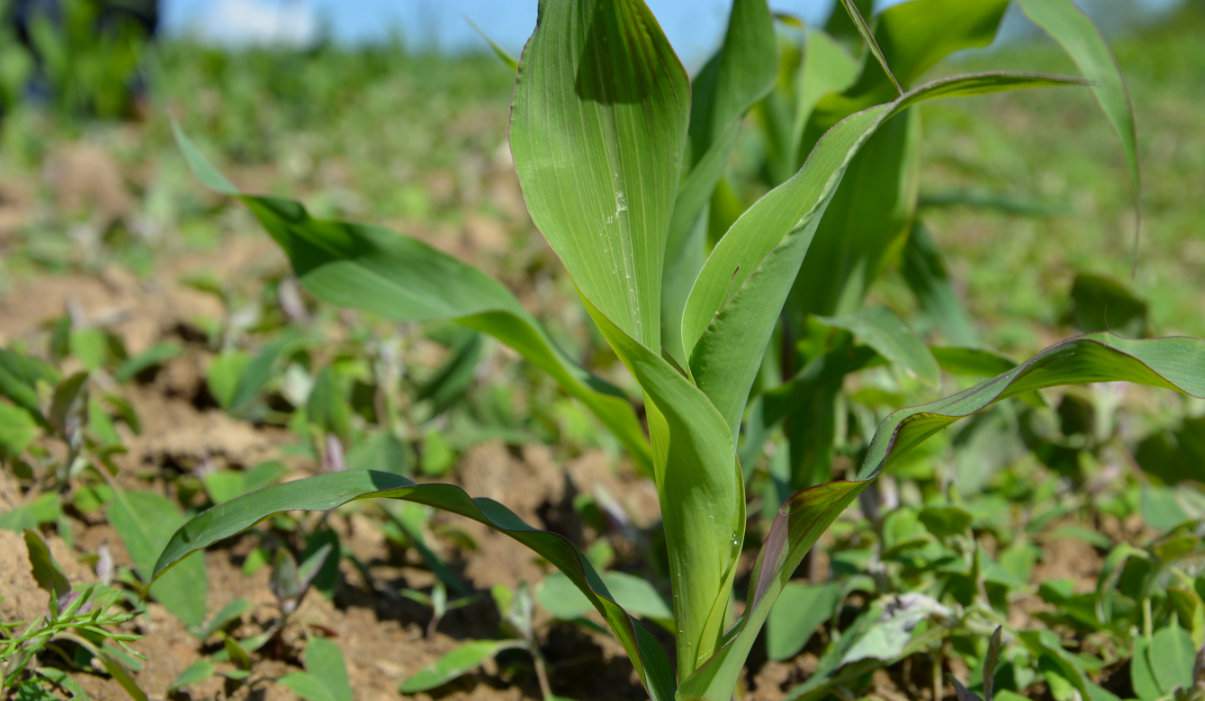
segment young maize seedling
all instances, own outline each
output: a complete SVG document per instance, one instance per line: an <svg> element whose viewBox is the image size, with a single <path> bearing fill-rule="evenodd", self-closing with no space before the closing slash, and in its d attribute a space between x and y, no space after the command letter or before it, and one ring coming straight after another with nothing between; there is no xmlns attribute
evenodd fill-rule
<svg viewBox="0 0 1205 701"><path fill-rule="evenodd" d="M581 590L622 643L651 698L727 701L737 693L743 666L771 606L814 542L870 482L902 454L941 429L1006 398L1055 385L1124 380L1205 396L1205 342L1189 339L1133 341L1106 335L1078 338L1054 346L1003 374L953 396L886 417L853 480L829 482L798 492L783 503L758 556L741 616L734 615L735 578L745 535L746 503L736 441L763 358L793 286L849 168L918 104L935 99L1031 88L1082 84L1077 78L1003 72L957 75L895 92L879 90L879 60L864 62L866 87L826 124L799 169L741 213L710 250L696 242L706 203L718 184L744 115L769 88L776 74L772 20L765 0L735 0L723 48L691 83L644 0L542 0L537 25L518 65L510 134L511 151L531 218L565 266L587 312L640 387L647 418L642 427L628 397L568 359L508 290L481 272L418 241L374 226L314 219L295 201L239 193L180 135L181 148L205 183L243 201L287 254L304 288L323 301L406 321L450 320L495 337L551 376L617 434L636 462L648 467L658 491L669 565L675 635L674 665L655 638L617 603L587 558L562 536L531 528L498 502L472 498L451 484L419 484L385 471L345 471L287 483L225 502L195 517L175 534L158 561L160 573L189 553L246 529L269 514L288 509L326 510L359 498L405 499L463 515L508 535L543 556ZM923 38L875 50L887 62L903 50L912 68L893 72L905 87L943 55L968 42L926 42L934 28L897 27L901 37ZM932 26L953 31L990 1L913 0L905 5ZM1070 0L1046 0L1052 4L1075 10ZM867 24L854 23L872 41Z"/></svg>

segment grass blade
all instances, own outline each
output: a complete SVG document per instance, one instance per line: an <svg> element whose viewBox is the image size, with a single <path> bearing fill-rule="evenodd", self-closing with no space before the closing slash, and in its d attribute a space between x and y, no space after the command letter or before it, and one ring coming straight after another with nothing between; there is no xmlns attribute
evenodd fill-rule
<svg viewBox="0 0 1205 701"><path fill-rule="evenodd" d="M891 70L886 57L879 45L874 35L854 0L841 0L843 7L866 45L868 50L874 57L881 67L886 77L895 88L898 94L904 94L904 89Z"/></svg>

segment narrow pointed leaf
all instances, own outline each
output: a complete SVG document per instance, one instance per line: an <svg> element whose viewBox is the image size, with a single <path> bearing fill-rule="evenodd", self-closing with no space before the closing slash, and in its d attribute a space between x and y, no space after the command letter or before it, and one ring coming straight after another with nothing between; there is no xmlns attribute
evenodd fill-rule
<svg viewBox="0 0 1205 701"><path fill-rule="evenodd" d="M246 529L271 514L289 510L326 511L355 500L375 498L392 498L423 504L470 518L509 536L540 554L567 576L594 605L626 650L652 697L658 701L672 699L669 665L657 642L613 600L605 585L586 557L561 535L532 528L499 503L488 499L470 497L458 487L446 484L418 484L393 473L365 470L331 473L274 486L220 504L188 521L173 534L160 555L154 569L156 577L165 576L173 565L190 554Z"/></svg>
<svg viewBox="0 0 1205 701"><path fill-rule="evenodd" d="M844 9L849 16L854 26L866 45L868 51L878 63L887 79L892 83L898 93L902 94L904 90L900 83L892 72L887 60L863 14L857 6L854 0L841 0Z"/></svg>
<svg viewBox="0 0 1205 701"><path fill-rule="evenodd" d="M1104 39L1091 20L1072 0L1020 0L1020 5L1025 14L1057 42L1071 58L1091 85L1093 92L1103 111L1121 140L1135 194L1136 209L1141 196L1141 181L1136 128L1131 100L1120 70Z"/></svg>
<svg viewBox="0 0 1205 701"><path fill-rule="evenodd" d="M687 131L690 88L685 72L644 0L542 0L537 25L521 59L512 110L510 142L516 170L531 217L565 265L580 292L627 333L655 351L659 351L662 274L670 219L678 184Z"/></svg>
<svg viewBox="0 0 1205 701"><path fill-rule="evenodd" d="M691 291L683 320L683 336L696 382L708 395L732 428L736 426L768 340L799 268L829 202L851 160L884 123L914 104L939 97L973 95L1014 89L1075 83L1074 79L1009 73L986 73L939 80L913 90L893 102L855 113L832 128L796 175L761 198L740 216L710 254Z"/></svg>
<svg viewBox="0 0 1205 701"><path fill-rule="evenodd" d="M283 199L241 194L208 163L188 138L177 128L176 139L196 176L211 188L237 197L249 208L287 256L303 287L320 300L337 306L361 310L399 321L451 320L494 337L515 350L529 362L551 375L567 393L583 402L620 439L642 465L650 465L647 441L629 402L619 390L593 376L564 355L540 325L502 284L468 265L417 240L380 227L312 218L301 204Z"/></svg>

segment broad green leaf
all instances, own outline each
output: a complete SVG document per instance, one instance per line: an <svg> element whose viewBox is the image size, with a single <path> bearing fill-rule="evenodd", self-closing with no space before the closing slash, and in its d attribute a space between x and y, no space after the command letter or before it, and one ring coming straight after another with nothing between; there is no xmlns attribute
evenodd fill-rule
<svg viewBox="0 0 1205 701"><path fill-rule="evenodd" d="M776 75L775 37L772 19L765 0L737 0L732 6L724 39L717 53L706 63L693 82L685 173L675 199L667 243L668 255L663 283L663 331L665 348L681 365L686 363L680 336L680 320L690 286L704 260L706 228L701 225L700 218L725 169L745 113L771 89Z"/></svg>
<svg viewBox="0 0 1205 701"><path fill-rule="evenodd" d="M841 591L838 585L831 583L812 585L790 581L783 589L777 601L773 604L766 630L767 655L773 660L784 660L794 656L805 646L817 628L835 613L841 601Z"/></svg>
<svg viewBox="0 0 1205 701"><path fill-rule="evenodd" d="M922 340L912 332L900 318L884 307L867 307L849 314L822 318L823 323L848 331L889 362L903 369L927 386L936 387L940 380L940 372L937 362Z"/></svg>
<svg viewBox="0 0 1205 701"><path fill-rule="evenodd" d="M862 465L861 479L873 478L895 460L943 428L1004 399L1047 387L1110 381L1124 381L1170 389L1195 396L1205 396L1205 341L1187 338L1170 338L1151 340L1129 340L1104 334L1074 339L1052 346L1012 370L962 392L931 403L894 412L881 423Z"/></svg>
<svg viewBox="0 0 1205 701"><path fill-rule="evenodd" d="M632 337L656 353L660 350L660 312L662 277L669 225L681 171L689 114L690 87L685 71L644 0L541 0L536 27L521 60L512 107L510 142L516 170L532 220L564 263L581 294Z"/></svg>
<svg viewBox="0 0 1205 701"><path fill-rule="evenodd" d="M706 392L732 428L736 426L774 325L826 208L850 161L882 125L914 104L934 98L988 93L1021 88L1067 84L1071 79L1006 73L988 73L938 80L910 92L888 105L880 105L852 115L828 131L796 175L761 198L740 216L712 251L691 290L683 320L683 338L696 382Z"/></svg>
<svg viewBox="0 0 1205 701"><path fill-rule="evenodd" d="M1164 694L1171 694L1178 690L1191 690L1193 686L1196 654L1196 649L1188 632L1181 628L1173 617L1172 624L1155 632L1151 639L1148 653L1155 680Z"/></svg>
<svg viewBox="0 0 1205 701"><path fill-rule="evenodd" d="M352 701L354 695L349 681L343 653L336 643L326 638L314 637L308 641L304 652L303 661L306 672L319 680L335 701Z"/></svg>
<svg viewBox="0 0 1205 701"><path fill-rule="evenodd" d="M648 445L631 406L620 391L585 371L564 355L540 325L504 286L475 269L413 238L402 236L381 227L313 219L299 203L281 199L242 195L205 160L195 146L177 129L176 140L196 176L213 189L238 197L252 211L288 257L303 287L322 301L341 307L359 309L396 321L451 320L495 337L554 378L566 392L585 403L630 451L639 464L651 465Z"/></svg>
<svg viewBox="0 0 1205 701"><path fill-rule="evenodd" d="M903 248L901 271L906 282L919 303L922 317L941 332L947 342L961 346L975 346L979 341L973 322L959 299L955 290L942 253L923 223L916 221Z"/></svg>
<svg viewBox="0 0 1205 701"><path fill-rule="evenodd" d="M513 640L479 640L462 644L444 655L434 662L408 678L401 684L400 693L409 694L437 688L457 678L473 671L500 652L507 649L520 649L525 647L523 641Z"/></svg>
<svg viewBox="0 0 1205 701"><path fill-rule="evenodd" d="M677 635L676 639L679 678L686 676L711 654L725 626L746 521L743 477L735 459L735 445L732 433L707 397L663 358L631 338L586 300L586 306L606 339L645 391L655 460L654 471L666 538Z"/></svg>
<svg viewBox="0 0 1205 701"><path fill-rule="evenodd" d="M472 499L458 487L446 484L417 484L396 474L365 470L330 473L274 486L220 504L194 517L178 529L163 548L153 571L159 582L176 570L172 567L190 554L246 529L269 515L288 510L326 511L355 500L374 498L393 498L424 504L470 518L513 538L541 555L569 577L587 597L607 622L625 649L655 701L670 700L672 685L668 662L658 644L642 626L629 617L615 601L588 560L564 536L531 528L501 504L485 498Z"/></svg>
<svg viewBox="0 0 1205 701"><path fill-rule="evenodd" d="M1072 0L1018 0L1025 14L1057 42L1076 64L1089 83L1103 111L1121 140L1135 193L1136 213L1141 199L1141 178L1135 121L1130 97L1121 73L1104 39L1089 17L1080 10Z"/></svg>
<svg viewBox="0 0 1205 701"><path fill-rule="evenodd" d="M1157 431L1143 438L1134 451L1134 457L1143 471L1159 478L1164 484L1175 485L1188 481L1205 482L1205 472L1202 468L1205 463L1205 415L1186 417L1175 426Z"/></svg>
<svg viewBox="0 0 1205 701"><path fill-rule="evenodd" d="M1151 641L1145 636L1139 635L1134 638L1130 668L1130 676L1133 689L1141 701L1154 701L1161 698L1164 694L1155 676L1150 654Z"/></svg>
<svg viewBox="0 0 1205 701"><path fill-rule="evenodd" d="M203 624L206 612L207 578L203 559L200 553L189 557L168 575L155 580L153 576L156 556L168 541L171 531L185 521L177 505L156 493L115 490L107 505L107 516L125 546L140 579L150 585L150 594L187 625L197 627Z"/></svg>

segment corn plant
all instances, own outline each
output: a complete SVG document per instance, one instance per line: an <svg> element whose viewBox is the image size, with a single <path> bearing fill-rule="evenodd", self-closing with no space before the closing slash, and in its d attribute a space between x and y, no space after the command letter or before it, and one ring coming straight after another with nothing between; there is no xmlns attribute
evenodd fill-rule
<svg viewBox="0 0 1205 701"><path fill-rule="evenodd" d="M1034 88L1084 85L1077 77L1000 72L959 75L904 88L945 52L976 43L957 37L935 46L931 38L966 25L983 32L972 15L988 3L912 0L910 22L891 26L905 42L883 47L860 14L851 23L870 49L860 71L871 87L826 124L797 170L738 215L710 247L697 235L748 110L766 94L777 72L772 19L764 0L736 0L722 47L692 83L643 0L543 0L534 32L518 64L510 131L511 151L530 216L562 261L589 317L639 386L644 425L631 397L568 358L506 288L477 270L416 240L375 226L311 218L301 204L280 198L242 194L204 161L194 144L178 133L181 148L202 180L245 204L285 252L305 289L323 301L401 321L452 320L507 344L588 407L650 473L659 494L672 593L674 656L617 603L588 559L561 535L532 528L497 501L472 498L453 484L418 484L388 471L343 471L279 485L225 502L195 517L175 533L156 565L160 573L188 554L241 531L274 512L293 509L328 510L357 499L393 497L464 515L508 535L543 556L583 593L621 642L651 698L726 701L737 695L745 662L774 602L813 544L852 501L903 454L942 429L1002 400L1056 385L1123 380L1199 395L1205 394L1205 343L1191 339L1128 340L1104 334L1067 340L969 390L885 417L853 477L805 488L785 500L764 539L738 616L735 585L746 528L744 481L737 445L750 397L792 288L852 165L919 104L941 98ZM1084 54L1098 96L1120 79L1092 26L1075 20L1053 33ZM900 46L921 54L908 73L890 78ZM1070 0L1042 4L1064 20L1075 12ZM821 269L819 282L839 287L850 283L835 271Z"/></svg>

